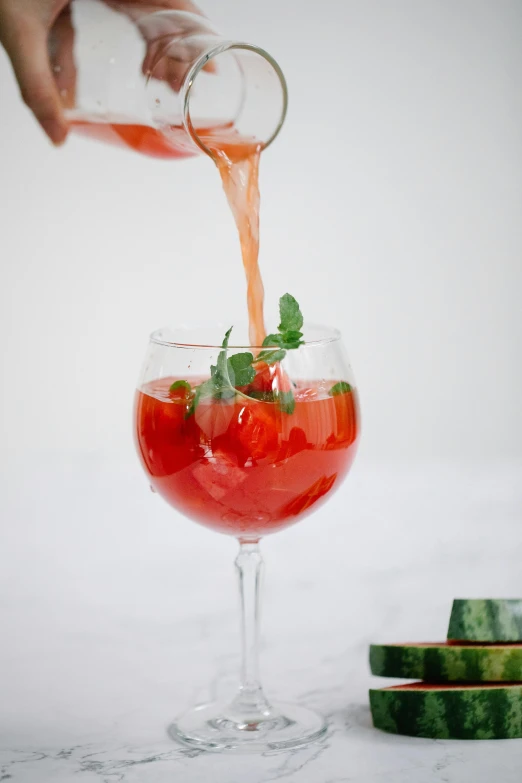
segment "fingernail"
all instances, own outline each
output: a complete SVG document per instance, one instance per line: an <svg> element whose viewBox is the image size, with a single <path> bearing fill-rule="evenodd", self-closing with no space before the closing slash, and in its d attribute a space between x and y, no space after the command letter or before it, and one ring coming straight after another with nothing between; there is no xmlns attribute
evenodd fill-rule
<svg viewBox="0 0 522 783"><path fill-rule="evenodd" d="M53 119L42 119L40 123L45 132L55 146L62 146L67 137L68 129L60 121Z"/></svg>

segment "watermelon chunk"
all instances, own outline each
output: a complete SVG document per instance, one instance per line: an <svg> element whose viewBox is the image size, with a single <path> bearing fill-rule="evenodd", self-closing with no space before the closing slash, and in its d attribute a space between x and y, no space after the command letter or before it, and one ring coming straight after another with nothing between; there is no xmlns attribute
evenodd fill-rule
<svg viewBox="0 0 522 783"><path fill-rule="evenodd" d="M262 361L258 366L258 370L254 379L248 388L248 393L254 392L271 393L278 394L276 393L287 392L292 389L292 384L288 376L279 363L272 365L267 365Z"/></svg>
<svg viewBox="0 0 522 783"><path fill-rule="evenodd" d="M370 691L370 703L374 727L387 732L409 736L439 739L509 739L522 737L522 684L516 683L505 684L451 685L415 683L391 688Z"/></svg>
<svg viewBox="0 0 522 783"><path fill-rule="evenodd" d="M442 643L370 645L370 666L372 673L376 676L426 680L431 683L446 682L507 682L522 681L522 644L508 645L465 645Z"/></svg>
<svg viewBox="0 0 522 783"><path fill-rule="evenodd" d="M453 604L448 633L448 640L486 643L505 642L522 642L522 599L456 599Z"/></svg>
<svg viewBox="0 0 522 783"><path fill-rule="evenodd" d="M244 404L231 427L231 438L242 447L242 455L245 460L252 459L256 461L265 458L271 453L277 450L279 443L279 437L278 426L274 406L252 401Z"/></svg>

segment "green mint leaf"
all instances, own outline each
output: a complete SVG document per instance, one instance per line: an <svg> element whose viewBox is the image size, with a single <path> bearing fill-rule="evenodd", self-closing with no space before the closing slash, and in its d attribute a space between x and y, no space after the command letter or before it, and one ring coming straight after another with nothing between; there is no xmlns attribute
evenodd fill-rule
<svg viewBox="0 0 522 783"><path fill-rule="evenodd" d="M246 386L251 383L254 379L256 374L253 367L248 367L238 371L231 370L230 374L231 386L238 387L242 387Z"/></svg>
<svg viewBox="0 0 522 783"><path fill-rule="evenodd" d="M279 403L281 410L285 413L290 415L294 413L295 407L295 399L292 390L285 392L279 392L277 395L277 399Z"/></svg>
<svg viewBox="0 0 522 783"><path fill-rule="evenodd" d="M302 332L298 331L290 330L282 334L282 341L283 347L289 349L298 348L303 342L302 338L303 336Z"/></svg>
<svg viewBox="0 0 522 783"><path fill-rule="evenodd" d="M233 327L229 327L231 328L226 332L224 339L222 343L222 348L226 350L228 348L229 340Z"/></svg>
<svg viewBox="0 0 522 783"><path fill-rule="evenodd" d="M303 325L303 317L296 299L287 293L282 296L279 303L280 317L281 322L278 328L281 333L292 331L300 331Z"/></svg>
<svg viewBox="0 0 522 783"><path fill-rule="evenodd" d="M254 358L249 351L244 353L235 354L228 359L228 371L230 382L232 386L245 386L252 382L255 376L255 371L252 365Z"/></svg>
<svg viewBox="0 0 522 783"><path fill-rule="evenodd" d="M330 396L334 396L342 394L351 391L351 385L346 382L342 381L335 384L328 392Z"/></svg>
<svg viewBox="0 0 522 783"><path fill-rule="evenodd" d="M216 381L217 385L231 385L228 382L227 351L230 336L233 326L226 333L222 345L223 350L218 354L216 370L213 376Z"/></svg>
<svg viewBox="0 0 522 783"><path fill-rule="evenodd" d="M284 331L284 336L287 341L295 341L297 342L301 340L303 336L303 332L296 330L289 330L285 332Z"/></svg>
<svg viewBox="0 0 522 783"><path fill-rule="evenodd" d="M245 352L232 355L228 360L229 364L236 372L242 370L251 366L254 359L253 354L249 352Z"/></svg>
<svg viewBox="0 0 522 783"><path fill-rule="evenodd" d="M182 389L186 392L190 394L192 392L192 388L188 382L184 380L176 380L169 388L169 392L174 392L178 390L178 389Z"/></svg>
<svg viewBox="0 0 522 783"><path fill-rule="evenodd" d="M272 347L277 346L281 347L282 342L282 338L281 334L270 334L265 337L263 343L263 347Z"/></svg>
<svg viewBox="0 0 522 783"><path fill-rule="evenodd" d="M275 350L261 351L257 358L257 361L262 361L269 365L282 361L286 355L286 351L281 349L273 349Z"/></svg>

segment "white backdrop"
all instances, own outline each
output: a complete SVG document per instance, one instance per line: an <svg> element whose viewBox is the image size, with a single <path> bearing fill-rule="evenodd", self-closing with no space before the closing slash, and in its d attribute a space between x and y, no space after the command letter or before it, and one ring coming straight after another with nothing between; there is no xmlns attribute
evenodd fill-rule
<svg viewBox="0 0 522 783"><path fill-rule="evenodd" d="M420 743L373 733L367 711L369 642L444 638L452 597L520 595L522 480L522 2L512 0L201 0L201 5L228 34L264 45L279 60L288 78L291 102L286 128L262 160L262 267L271 311L286 289L295 294L308 318L342 328L360 387L364 428L361 452L346 486L314 516L263 543L269 568L263 611L263 676L270 694L299 700L328 714L333 726L330 747L275 759L185 758L162 738L167 721L196 701L235 682L239 649L232 566L236 543L183 519L151 492L134 455L131 434L132 394L151 329L198 316L229 321L245 318L245 288L237 237L216 173L208 159L166 163L72 137L61 151L52 149L19 99L6 56L0 51L0 624L0 769L27 783L106 779L233 783L284 779L290 783L322 783L328 780L476 783L518 781L520 745Z"/></svg>
<svg viewBox="0 0 522 783"><path fill-rule="evenodd" d="M262 268L272 310L282 292L295 293L308 319L341 327L359 381L364 417L363 453L373 459L439 457L522 457L522 312L522 4L517 0L359 0L310 2L222 0L201 5L227 34L259 43L275 55L288 77L291 101L286 128L262 161ZM72 137L63 150L52 149L19 99L7 58L0 52L0 311L1 347L0 433L3 461L19 450L24 456L40 450L131 454L131 396L150 330L191 317L244 319L245 289L237 239L216 172L206 158L166 163Z"/></svg>

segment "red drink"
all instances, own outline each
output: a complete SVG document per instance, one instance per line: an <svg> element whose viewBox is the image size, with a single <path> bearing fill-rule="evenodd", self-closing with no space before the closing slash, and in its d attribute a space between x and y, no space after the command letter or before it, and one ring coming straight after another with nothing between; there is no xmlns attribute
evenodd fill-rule
<svg viewBox="0 0 522 783"><path fill-rule="evenodd" d="M183 126L170 126L168 133L150 126L134 123L124 123L116 121L104 123L85 120L73 120L70 125L76 133L103 142L128 148L151 157L163 159L175 159L193 156L199 151ZM232 123L218 125L209 121L203 126L197 128L197 133L203 140L216 139L231 133Z"/></svg>
<svg viewBox="0 0 522 783"><path fill-rule="evenodd" d="M284 413L276 403L238 397L231 401L201 400L194 414L186 419L187 401L173 398L168 392L174 378L164 378L144 385L136 397L136 436L139 454L154 489L184 515L218 531L251 540L284 528L314 509L344 478L355 456L358 433L358 405L355 390L333 396L310 385L301 384L294 390L295 410L291 415Z"/></svg>
<svg viewBox="0 0 522 783"><path fill-rule="evenodd" d="M138 124L108 123L98 123L76 121L72 122L72 129L81 135L118 146L122 146L155 158L168 159L188 157L194 154L195 150L187 138L187 134L182 127L174 128L170 139L160 131L152 127Z"/></svg>

